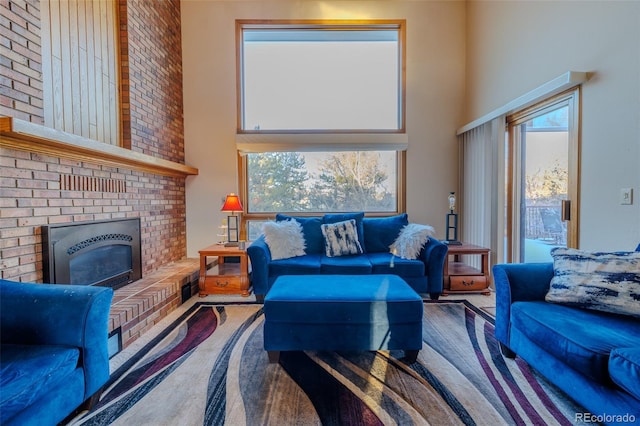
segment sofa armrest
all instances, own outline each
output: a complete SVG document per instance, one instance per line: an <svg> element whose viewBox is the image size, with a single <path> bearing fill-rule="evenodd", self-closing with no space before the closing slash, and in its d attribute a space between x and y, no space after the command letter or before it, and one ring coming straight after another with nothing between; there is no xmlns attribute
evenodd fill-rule
<svg viewBox="0 0 640 426"><path fill-rule="evenodd" d="M268 282L269 276L269 264L271 261L271 253L262 234L259 238L252 242L252 244L246 249L251 263L251 282L253 287L253 291L256 296L265 296L269 288Z"/></svg>
<svg viewBox="0 0 640 426"><path fill-rule="evenodd" d="M523 264L498 264L493 266L493 277L496 290L496 326L495 330L496 338L505 345L509 346L509 328L511 304L518 301L543 301L548 291L553 274L553 263L525 263Z"/></svg>
<svg viewBox="0 0 640 426"><path fill-rule="evenodd" d="M425 273L427 277L428 286L427 290L432 300L437 300L443 291L443 271L445 259L447 255L448 249L447 245L434 238L430 238L429 242L425 246L423 250L421 250L420 259L425 263Z"/></svg>
<svg viewBox="0 0 640 426"><path fill-rule="evenodd" d="M85 400L93 395L109 379L109 363L107 343L110 306L114 290L104 287L19 283L0 279L0 338L2 343L44 345L62 345L80 348L81 362L85 377Z"/></svg>

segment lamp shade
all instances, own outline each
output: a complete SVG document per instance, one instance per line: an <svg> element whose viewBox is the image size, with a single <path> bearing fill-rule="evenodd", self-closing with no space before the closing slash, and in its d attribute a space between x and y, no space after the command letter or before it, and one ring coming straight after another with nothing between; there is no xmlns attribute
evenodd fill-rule
<svg viewBox="0 0 640 426"><path fill-rule="evenodd" d="M242 211L243 209L242 205L238 196L239 195L233 194L235 193L230 193L228 196L227 194L224 204L221 209L221 211L228 211L232 212L237 211Z"/></svg>

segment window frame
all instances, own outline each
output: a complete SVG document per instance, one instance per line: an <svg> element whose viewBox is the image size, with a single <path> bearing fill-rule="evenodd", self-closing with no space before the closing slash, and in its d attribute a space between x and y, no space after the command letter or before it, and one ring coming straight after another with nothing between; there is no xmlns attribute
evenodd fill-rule
<svg viewBox="0 0 640 426"><path fill-rule="evenodd" d="M329 152L334 151L323 142L315 146L304 145L304 149L299 149L306 140L325 141L331 138L339 139L344 135L348 141L350 136L356 135L362 143L354 145L347 143L334 145L337 151L359 151L368 150L372 151L383 150L396 152L397 165L396 188L396 212L365 212L367 216L387 216L401 213L406 211L406 92L406 20L236 20L236 92L237 106L236 139L250 137L254 140L268 139L278 135L299 137L301 142L288 148L280 148L276 150L298 151L307 150ZM398 33L398 42L399 97L398 104L399 112L398 129L319 130L265 130L243 129L243 62L243 33L244 29L269 29L292 30L309 29L330 31L335 29L344 30L365 30L396 29ZM237 153L239 193L242 200L248 200L248 165L247 158L239 149ZM247 203L243 202L244 210L242 217L241 238L246 238L246 221L270 220L276 216L272 213L247 213ZM388 144L380 144L375 140L384 134L389 135L393 141L391 145L397 144L399 148L390 148ZM279 213L301 216L317 216L326 212L283 212Z"/></svg>
<svg viewBox="0 0 640 426"><path fill-rule="evenodd" d="M513 263L522 263L522 248L520 242L520 217L522 213L520 209L520 200L525 196L520 187L522 166L522 148L520 139L517 133L519 126L532 119L564 106L568 108L568 190L567 195L568 207L567 234L566 247L577 248L579 244L580 198L580 177L581 165L580 161L581 143L581 87L577 86L542 100L530 106L514 112L506 116L506 169L505 174L507 179L506 186L505 237L506 243L505 252L506 262Z"/></svg>
<svg viewBox="0 0 640 426"><path fill-rule="evenodd" d="M339 212L302 212L284 211L275 213L271 212L262 213L258 212L252 213L248 212L248 203L244 201L248 199L248 165L247 156L238 154L237 159L238 164L240 188L239 193L241 199L243 203L242 228L244 229L245 221L254 220L264 220L273 219L277 213L285 214L303 217L309 217L321 215L327 213L341 213ZM406 187L406 174L405 170L406 160L406 151L396 151L396 166L397 170L396 187L396 201L397 209L394 211L388 211L384 212L374 211L365 212L366 216L375 217L382 217L399 214L406 211L406 199L404 190Z"/></svg>
<svg viewBox="0 0 640 426"><path fill-rule="evenodd" d="M236 116L237 120L236 127L237 134L318 134L327 133L331 134L338 133L406 133L406 20L246 20L238 19L236 23ZM243 33L245 29L252 30L260 29L283 30L319 30L323 31L342 30L357 30L361 31L372 30L394 29L398 31L399 62L398 66L400 82L399 87L399 129L351 130L263 130L243 129L243 117L244 113L243 102L243 46L244 40Z"/></svg>

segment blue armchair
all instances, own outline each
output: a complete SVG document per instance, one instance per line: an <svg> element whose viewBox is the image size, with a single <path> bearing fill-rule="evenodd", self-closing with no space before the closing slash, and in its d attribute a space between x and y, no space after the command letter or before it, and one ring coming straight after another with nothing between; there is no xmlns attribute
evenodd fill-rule
<svg viewBox="0 0 640 426"><path fill-rule="evenodd" d="M109 376L109 364L107 344L109 310L113 294L111 288L63 285L29 284L0 280L0 425L56 425L67 417L83 404L89 405L95 401Z"/></svg>

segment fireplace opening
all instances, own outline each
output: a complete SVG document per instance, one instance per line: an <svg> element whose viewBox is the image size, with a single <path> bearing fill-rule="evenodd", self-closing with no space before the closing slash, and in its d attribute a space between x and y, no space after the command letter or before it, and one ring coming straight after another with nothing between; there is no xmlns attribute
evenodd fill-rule
<svg viewBox="0 0 640 426"><path fill-rule="evenodd" d="M70 284L85 284L93 282L108 281L113 284L112 286L117 286L120 280L124 280L123 272L127 272L132 271L131 258L131 246L111 245L106 247L100 247L96 249L88 251L70 260Z"/></svg>
<svg viewBox="0 0 640 426"><path fill-rule="evenodd" d="M48 283L104 286L117 289L141 278L141 249L140 218L71 223L43 226L43 267L44 281Z"/></svg>

